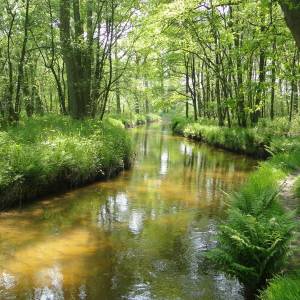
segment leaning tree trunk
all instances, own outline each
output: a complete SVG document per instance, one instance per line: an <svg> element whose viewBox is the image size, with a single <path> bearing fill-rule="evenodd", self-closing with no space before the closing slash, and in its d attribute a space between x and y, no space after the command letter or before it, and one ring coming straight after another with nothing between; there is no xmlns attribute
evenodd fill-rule
<svg viewBox="0 0 300 300"><path fill-rule="evenodd" d="M300 47L300 5L299 0L280 0L279 2L284 13L286 22L295 40L298 47L299 49Z"/></svg>

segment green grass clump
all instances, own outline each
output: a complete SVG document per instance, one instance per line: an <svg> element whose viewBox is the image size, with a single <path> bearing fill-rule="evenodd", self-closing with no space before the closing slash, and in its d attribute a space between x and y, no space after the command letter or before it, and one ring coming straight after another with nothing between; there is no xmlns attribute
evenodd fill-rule
<svg viewBox="0 0 300 300"><path fill-rule="evenodd" d="M22 121L15 127L10 127L5 131L0 131L0 209L6 208L35 197L61 188L77 186L96 179L110 176L120 169L129 165L131 154L131 142L125 131L121 122L113 119L108 119L104 121L96 120L86 120L82 121L72 120L67 117L49 115L49 116L33 118Z"/></svg>
<svg viewBox="0 0 300 300"><path fill-rule="evenodd" d="M188 119L179 116L177 117L172 118L171 122L171 126L172 130L175 134L182 135L183 135L186 124L187 126L191 121L192 120Z"/></svg>
<svg viewBox="0 0 300 300"><path fill-rule="evenodd" d="M292 274L294 275L289 275L284 277L282 276L277 277L272 280L269 284L268 288L261 293L260 298L262 300L293 300L300 299L300 275L298 274Z"/></svg>

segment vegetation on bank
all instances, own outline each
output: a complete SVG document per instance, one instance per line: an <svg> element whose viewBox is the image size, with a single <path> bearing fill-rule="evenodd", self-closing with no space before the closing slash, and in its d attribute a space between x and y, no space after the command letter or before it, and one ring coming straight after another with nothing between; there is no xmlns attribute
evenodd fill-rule
<svg viewBox="0 0 300 300"><path fill-rule="evenodd" d="M278 182L286 176L286 170L271 160L261 164L260 168L252 174L244 186L238 192L231 195L230 200L227 219L219 228L217 247L208 254L208 257L216 268L231 276L238 278L240 282L244 284L246 296L252 296L258 293L258 291L266 286L267 280L272 278L286 267L291 251L290 246L295 228L295 224L292 214L285 211L278 195Z"/></svg>
<svg viewBox="0 0 300 300"><path fill-rule="evenodd" d="M300 126L299 119L294 119L292 123L289 122L287 118L279 118L274 121L266 120L262 119L255 127L246 128L234 127L219 127L213 120L201 119L196 122L180 117L176 117L172 119L172 129L174 133L199 141L234 152L246 154L258 158L265 158L272 153L282 151L282 147L286 147L291 143L295 146L296 141L293 137L298 134Z"/></svg>
<svg viewBox="0 0 300 300"><path fill-rule="evenodd" d="M269 287L265 290L263 291L260 297L261 300L292 300L299 299L300 295L300 278L299 274L293 274L284 277L280 276L275 278L271 281L270 280Z"/></svg>
<svg viewBox="0 0 300 300"><path fill-rule="evenodd" d="M78 186L96 179L107 178L115 174L120 170L129 166L132 153L131 142L120 121L110 118L103 121L90 119L80 121L61 116L49 115L48 116L24 119L14 126L0 132L0 208L4 209L41 195L64 188Z"/></svg>
<svg viewBox="0 0 300 300"><path fill-rule="evenodd" d="M157 122L161 120L161 117L157 114L152 113L144 114L140 114L133 113L129 114L118 114L112 115L110 116L121 121L125 127L125 128L129 128L137 126L142 125L149 123Z"/></svg>
<svg viewBox="0 0 300 300"><path fill-rule="evenodd" d="M172 128L173 132L198 141L202 141L212 145L233 151L263 158L267 155L271 156L267 161L260 163L259 167L249 178L242 188L237 192L229 195L229 206L227 218L219 227L217 247L206 255L215 268L231 276L238 278L245 288L245 295L251 299L267 286L268 281L285 269L292 254L291 244L294 238L294 232L297 228L293 213L287 212L279 195L280 183L289 173L298 171L300 167L300 159L299 118L295 118L291 123L287 118L280 118L273 121L261 120L254 128L218 127L213 120L200 119L196 122L188 119L175 117L172 121ZM299 179L295 185L295 194L300 194ZM279 286L283 289L285 282L289 285L289 278L285 281L284 276ZM294 290L290 294L300 297L299 290ZM291 297L286 299L292 300L297 298ZM275 289L272 284L269 289Z"/></svg>
<svg viewBox="0 0 300 300"><path fill-rule="evenodd" d="M294 214L285 210L283 204L284 199L279 198L280 183L289 173L294 172L300 168L300 143L299 138L291 137L297 129L298 120L292 126L286 127L283 122L264 124L263 128L259 127L241 130L234 128L219 128L214 125L206 125L204 121L196 123L174 120L172 130L183 135L231 150L243 149L247 140L247 147L254 149L259 146L268 147L268 151L273 154L271 158L261 163L259 167L249 178L243 187L237 192L229 196L229 206L227 218L219 227L217 246L206 255L215 268L231 276L238 278L245 288L245 295L251 299L262 289L266 287L268 280L285 270L292 252L291 243L294 237L294 232L297 228L294 219ZM290 294L300 297L299 291L295 290ZM256 139L249 139L251 133ZM300 184L296 183L296 192ZM284 287L284 279L280 286ZM292 297L282 299L297 299ZM276 130L272 129L277 123ZM288 289L289 280L286 280ZM258 140L263 143L254 142ZM249 143L249 140L254 144Z"/></svg>
<svg viewBox="0 0 300 300"><path fill-rule="evenodd" d="M130 144L120 122L129 127L144 123L154 117L140 115L156 109L173 109L193 118L193 122L180 121L173 125L174 131L188 137L230 150L260 157L275 154L249 180L239 193L233 196L228 215L228 223L220 228L218 251L220 255L211 256L218 268L237 277L254 292L283 267L287 258L293 227L292 219L283 209L277 196L278 182L291 170L300 166L299 142L281 117L288 118L290 122L299 115L300 37L300 8L296 0L262 1L241 1L225 4L221 1L158 1L85 1L51 0L47 1L26 0L21 1L0 1L0 8L3 13L0 29L0 123L11 126L0 134L0 208L43 194L62 185L75 186L99 177L107 177L128 163L130 155ZM106 117L107 112L119 114L125 111L129 116L120 117L121 122ZM35 117L47 113L68 114L76 120L55 116ZM84 120L89 117L103 120ZM22 119L25 113L28 119Z"/></svg>

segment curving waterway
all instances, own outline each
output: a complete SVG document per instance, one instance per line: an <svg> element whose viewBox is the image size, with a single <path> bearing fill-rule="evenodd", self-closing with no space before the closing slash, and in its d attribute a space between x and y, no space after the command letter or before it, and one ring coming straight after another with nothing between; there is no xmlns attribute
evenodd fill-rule
<svg viewBox="0 0 300 300"><path fill-rule="evenodd" d="M256 164L255 160L190 142L182 138L172 136L167 126L160 124L130 130L136 150L136 161L132 169L123 173L115 179L95 184L37 202L21 210L16 210L0 214L0 299L93 299L97 300L132 299L142 300L147 299L242 299L240 285L235 281L226 279L223 275L214 273L203 261L203 253L215 244L216 226L224 214L224 193L239 187Z"/></svg>

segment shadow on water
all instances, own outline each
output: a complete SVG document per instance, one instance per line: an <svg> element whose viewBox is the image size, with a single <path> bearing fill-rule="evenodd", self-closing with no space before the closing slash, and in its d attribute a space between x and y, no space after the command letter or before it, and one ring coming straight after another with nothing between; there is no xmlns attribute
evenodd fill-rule
<svg viewBox="0 0 300 300"><path fill-rule="evenodd" d="M21 211L6 212L0 215L0 299L242 299L240 285L235 281L226 279L223 275L207 271L201 263L204 252L215 244L216 226L224 213L223 191L229 192L239 186L256 164L254 160L210 148L204 145L196 145L181 138L172 136L165 125L153 125L130 130L136 149L137 157L133 168L115 179L99 183L64 194L60 196L42 200Z"/></svg>

